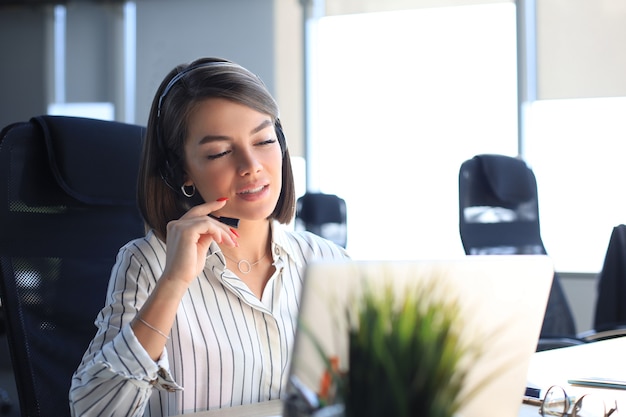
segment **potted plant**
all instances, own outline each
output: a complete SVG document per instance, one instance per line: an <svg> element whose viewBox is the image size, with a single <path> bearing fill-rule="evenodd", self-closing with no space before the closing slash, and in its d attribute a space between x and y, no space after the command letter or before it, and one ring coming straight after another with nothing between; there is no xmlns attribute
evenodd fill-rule
<svg viewBox="0 0 626 417"><path fill-rule="evenodd" d="M398 286L386 284L367 288L358 294L354 294L345 311L345 318L348 323L348 369L340 368L336 357L328 357L320 345L316 344L318 353L323 357L326 368L317 393L320 406L310 414L316 417L328 416L355 417L409 416L432 417L453 417L472 391L465 386L467 371L464 364L481 354L479 346L464 341L460 334L463 324L459 304L454 300L437 296L446 289L438 288L436 280L431 280L425 285L406 285L403 291L398 292Z"/></svg>
<svg viewBox="0 0 626 417"><path fill-rule="evenodd" d="M392 415L398 417L420 416L437 417L453 417L463 402L462 391L466 373L461 364L468 354L477 354L473 347L465 345L459 336L459 331L462 321L457 304L430 298L438 292L431 286L408 288L403 294L397 294L391 286L384 287L382 291L366 290L355 304L355 310L348 313L350 322L349 337L349 371L341 378L342 394L346 417L359 417Z"/></svg>

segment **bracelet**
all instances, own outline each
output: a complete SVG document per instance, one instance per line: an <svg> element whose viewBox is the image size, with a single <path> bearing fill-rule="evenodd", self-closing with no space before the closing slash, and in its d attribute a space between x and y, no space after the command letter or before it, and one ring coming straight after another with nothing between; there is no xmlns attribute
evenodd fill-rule
<svg viewBox="0 0 626 417"><path fill-rule="evenodd" d="M150 324L138 316L134 317L140 322L150 329L162 336L169 341L170 337L164 333L160 330Z"/></svg>

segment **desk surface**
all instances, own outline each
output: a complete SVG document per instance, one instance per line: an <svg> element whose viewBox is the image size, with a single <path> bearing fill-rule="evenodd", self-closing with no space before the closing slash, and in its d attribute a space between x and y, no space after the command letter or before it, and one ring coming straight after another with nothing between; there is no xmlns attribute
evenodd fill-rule
<svg viewBox="0 0 626 417"><path fill-rule="evenodd" d="M595 342L564 348L535 353L531 358L527 378L528 385L541 389L541 397L551 385L561 385L569 395L577 396L587 393L592 392L610 401L615 400L618 406L618 412L611 416L626 416L626 390L620 389L596 388L569 384L567 380L588 377L599 377L626 380L626 362L624 358L626 351L626 337L618 338Z"/></svg>
<svg viewBox="0 0 626 417"><path fill-rule="evenodd" d="M275 400L251 405L241 406L224 409L202 412L201 412L186 416L201 417L280 417L282 414L282 405L281 401ZM522 404L518 417L537 417L538 415L537 407L524 404Z"/></svg>
<svg viewBox="0 0 626 417"><path fill-rule="evenodd" d="M565 348L535 353L531 360L528 375L528 383L544 390L555 384L563 386L571 394L593 391L617 401L618 407L618 412L611 417L626 416L626 390L616 389L602 389L569 385L567 380L573 378L594 376L626 380L626 362L624 358L626 350L626 337L614 339ZM194 417L280 417L282 413L282 404L280 400L276 400L257 404L191 414ZM538 417L538 407L520 403L520 407L518 417Z"/></svg>

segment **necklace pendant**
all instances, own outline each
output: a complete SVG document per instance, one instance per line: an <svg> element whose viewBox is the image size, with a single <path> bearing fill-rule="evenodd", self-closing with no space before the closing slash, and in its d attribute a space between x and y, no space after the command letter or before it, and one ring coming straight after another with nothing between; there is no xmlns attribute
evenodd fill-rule
<svg viewBox="0 0 626 417"><path fill-rule="evenodd" d="M237 267L240 272L244 274L247 274L251 272L252 266L248 260L242 259L237 263ZM243 265L243 269L242 267Z"/></svg>
<svg viewBox="0 0 626 417"><path fill-rule="evenodd" d="M264 259L266 255L263 255L260 259L253 263L250 262L244 259L238 261L227 256L226 254L222 253L224 257L237 264L237 269L243 274L248 274L251 272L252 268L258 264Z"/></svg>

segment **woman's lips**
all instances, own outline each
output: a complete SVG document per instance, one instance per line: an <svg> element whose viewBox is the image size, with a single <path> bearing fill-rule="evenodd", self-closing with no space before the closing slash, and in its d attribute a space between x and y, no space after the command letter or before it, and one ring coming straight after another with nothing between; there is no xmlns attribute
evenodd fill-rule
<svg viewBox="0 0 626 417"><path fill-rule="evenodd" d="M263 185L261 186L253 187L237 193L237 196L247 201L254 201L264 197L267 193L269 189L269 185Z"/></svg>

